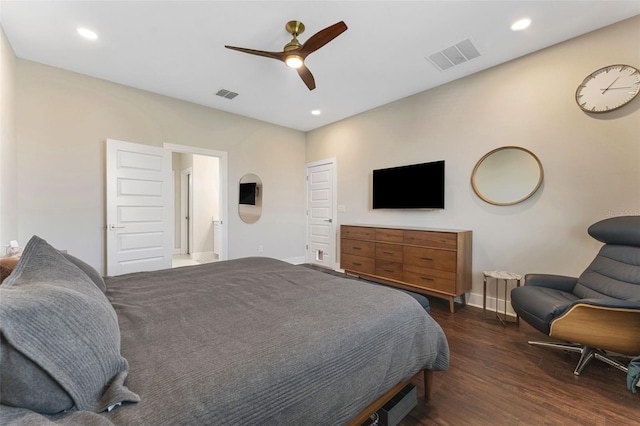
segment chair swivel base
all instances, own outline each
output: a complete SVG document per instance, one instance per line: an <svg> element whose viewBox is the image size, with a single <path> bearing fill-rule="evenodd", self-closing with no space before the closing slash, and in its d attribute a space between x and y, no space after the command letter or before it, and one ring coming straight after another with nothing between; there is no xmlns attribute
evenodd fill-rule
<svg viewBox="0 0 640 426"><path fill-rule="evenodd" d="M594 358L606 363L626 373L628 372L628 368L619 362L607 356L605 352L599 349L572 343L547 342L533 341L527 342L531 345L544 347L579 353L582 355L574 371L574 375L579 375L582 371Z"/></svg>

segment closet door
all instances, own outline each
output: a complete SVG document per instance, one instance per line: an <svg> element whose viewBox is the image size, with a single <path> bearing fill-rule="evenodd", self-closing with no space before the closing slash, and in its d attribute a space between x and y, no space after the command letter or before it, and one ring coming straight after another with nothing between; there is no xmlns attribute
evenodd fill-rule
<svg viewBox="0 0 640 426"><path fill-rule="evenodd" d="M106 155L106 215L107 275L113 276L127 273L171 268L173 239L173 189L170 151L163 148L114 140L107 140Z"/></svg>

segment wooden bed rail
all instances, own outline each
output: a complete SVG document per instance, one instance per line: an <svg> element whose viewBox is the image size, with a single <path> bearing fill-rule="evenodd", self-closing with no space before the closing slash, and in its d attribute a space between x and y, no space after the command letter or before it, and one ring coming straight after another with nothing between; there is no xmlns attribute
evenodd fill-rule
<svg viewBox="0 0 640 426"><path fill-rule="evenodd" d="M433 371L425 369L420 371L415 375L406 381L400 382L364 409L364 410L348 423L348 426L359 426L372 416L371 415L377 411L384 405L409 383L418 378L422 372L423 376L425 389L424 400L426 402L430 400L432 395Z"/></svg>

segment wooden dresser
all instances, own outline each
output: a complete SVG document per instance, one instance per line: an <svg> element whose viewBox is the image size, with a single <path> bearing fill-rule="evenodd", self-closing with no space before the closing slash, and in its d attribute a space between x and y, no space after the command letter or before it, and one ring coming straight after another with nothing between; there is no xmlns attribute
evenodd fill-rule
<svg viewBox="0 0 640 426"><path fill-rule="evenodd" d="M472 284L471 276L472 262L472 230L450 230L384 227L353 225L341 225L341 247L340 266L345 272L413 291L448 298L450 302L450 311L454 313L454 297L461 296L462 304L466 304L465 292L470 291Z"/></svg>

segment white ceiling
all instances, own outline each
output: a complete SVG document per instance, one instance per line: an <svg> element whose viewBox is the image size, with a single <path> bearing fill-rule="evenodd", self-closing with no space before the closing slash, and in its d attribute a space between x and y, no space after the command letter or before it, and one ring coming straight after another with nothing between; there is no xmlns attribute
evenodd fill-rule
<svg viewBox="0 0 640 426"><path fill-rule="evenodd" d="M471 74L632 16L640 14L640 0L614 1L296 1L2 1L0 5L0 22L16 55L22 58L296 129L307 131ZM347 31L308 57L306 63L315 77L317 88L310 92L296 73L279 61L224 49L225 44L261 50L280 51L291 38L283 27L288 20L301 20L307 29L299 38L302 43L316 32L341 20L348 25ZM441 72L425 57L466 39L471 39L482 56ZM509 27L516 19L530 17L533 23L525 31L513 32ZM94 30L100 38L92 42L78 36L75 29L80 26ZM214 95L220 88L240 93L233 101ZM321 109L322 115L311 116L312 109Z"/></svg>

